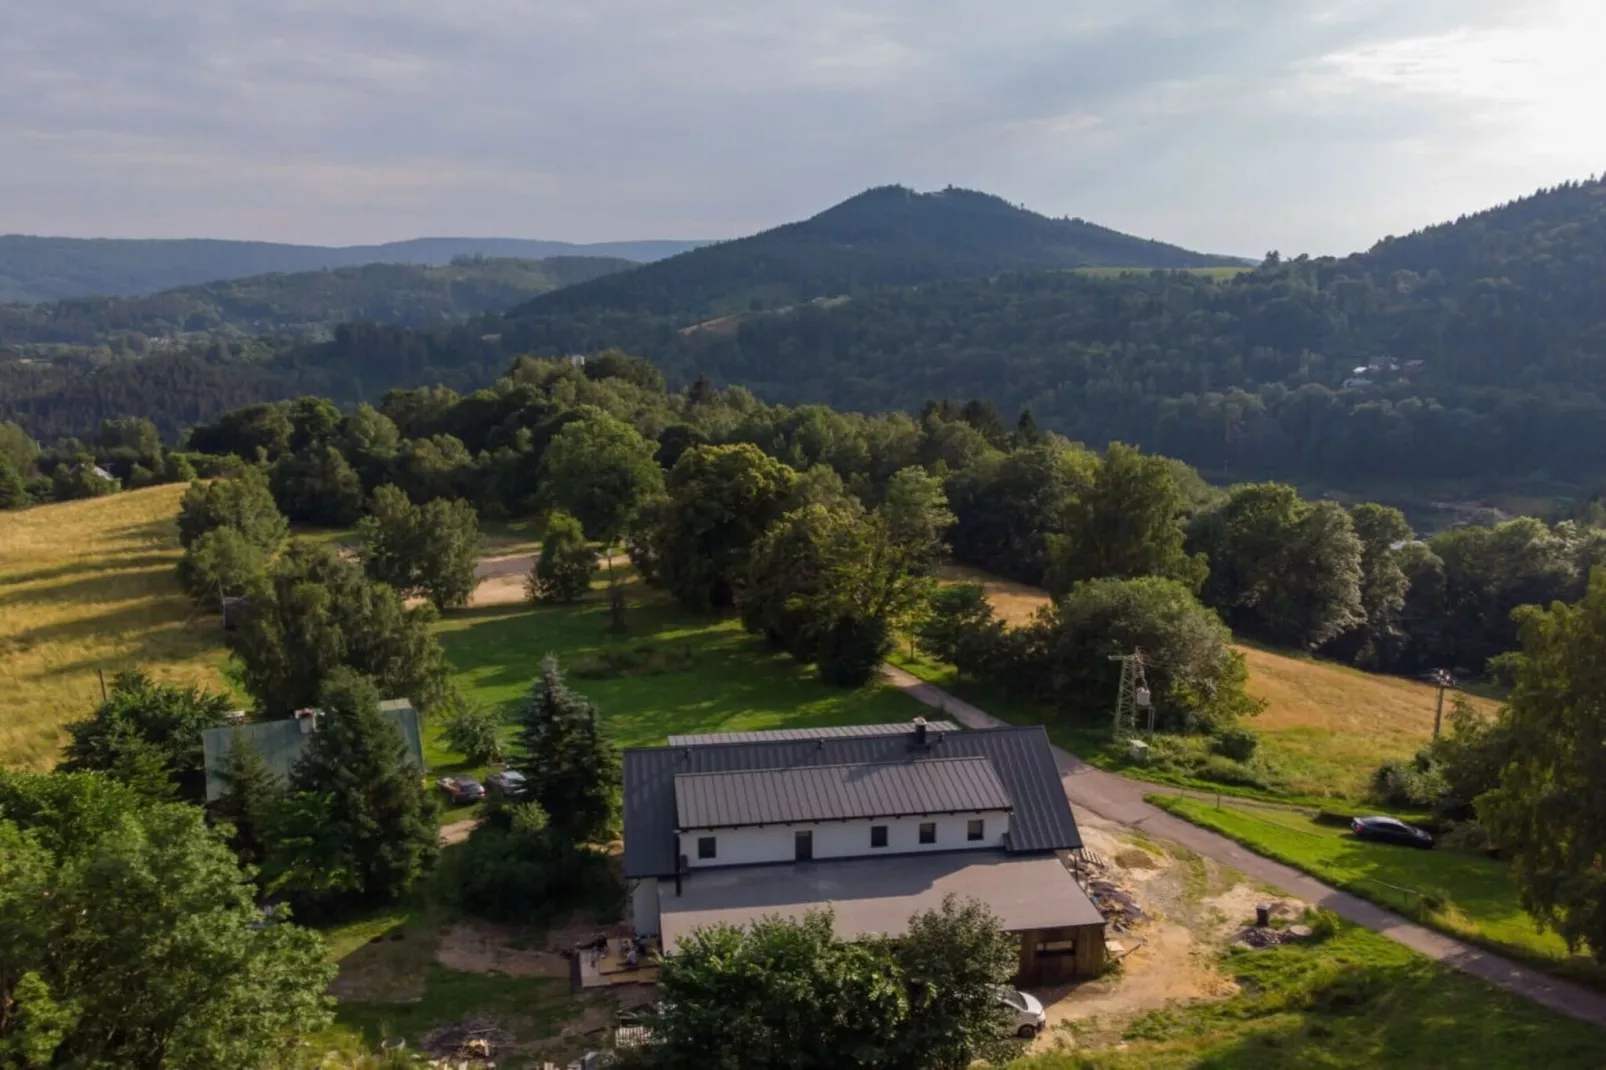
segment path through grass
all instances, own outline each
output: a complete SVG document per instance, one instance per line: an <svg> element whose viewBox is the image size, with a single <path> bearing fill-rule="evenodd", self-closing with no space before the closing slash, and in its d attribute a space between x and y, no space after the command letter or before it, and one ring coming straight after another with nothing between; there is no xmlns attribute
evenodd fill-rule
<svg viewBox="0 0 1606 1070"><path fill-rule="evenodd" d="M1407 914L1428 925L1575 980L1606 989L1606 971L1586 956L1570 954L1560 937L1538 928L1532 916L1522 908L1507 865L1484 856L1441 848L1427 851L1359 841L1344 828L1320 825L1303 813L1241 807L1173 796L1153 796L1151 801L1179 817L1223 834L1264 855L1285 862L1335 886ZM1443 909L1426 909L1422 895L1444 899Z"/></svg>

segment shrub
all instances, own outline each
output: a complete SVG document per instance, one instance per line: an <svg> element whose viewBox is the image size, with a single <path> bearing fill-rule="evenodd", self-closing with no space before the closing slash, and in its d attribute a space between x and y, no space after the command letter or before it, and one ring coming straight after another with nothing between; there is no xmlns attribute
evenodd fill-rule
<svg viewBox="0 0 1606 1070"><path fill-rule="evenodd" d="M473 763L480 764L503 761L503 748L498 733L500 719L492 712L479 705L458 702L442 721L443 736L448 745Z"/></svg>
<svg viewBox="0 0 1606 1070"><path fill-rule="evenodd" d="M1235 760L1222 755L1212 754L1206 758L1195 774L1200 778L1224 784L1252 787L1268 791L1274 785L1264 771L1248 763Z"/></svg>
<svg viewBox="0 0 1606 1070"><path fill-rule="evenodd" d="M582 529L578 521L567 513L553 513L548 523L541 553L527 580L527 593L532 601L574 602L584 598L590 588L592 574L596 567L598 554L585 543Z"/></svg>
<svg viewBox="0 0 1606 1070"><path fill-rule="evenodd" d="M1255 755L1259 742L1259 735L1247 727L1237 726L1230 726L1223 729L1212 738L1211 747L1215 753L1240 762L1246 762Z"/></svg>
<svg viewBox="0 0 1606 1070"><path fill-rule="evenodd" d="M1409 808L1425 808L1436 804L1445 792L1445 786L1441 777L1430 768L1423 768L1421 764L1397 759L1389 759L1382 763L1373 775L1371 785L1372 794L1379 802L1389 806Z"/></svg>
<svg viewBox="0 0 1606 1070"><path fill-rule="evenodd" d="M1487 853L1493 851L1493 844L1487 828L1478 822L1469 820L1455 823L1439 837L1438 843L1443 848L1474 853Z"/></svg>
<svg viewBox="0 0 1606 1070"><path fill-rule="evenodd" d="M605 907L622 902L622 894L602 853L575 846L548 828L546 815L537 803L494 808L488 819L469 836L452 881L447 882L462 910L497 921L534 921L550 918L580 905Z"/></svg>
<svg viewBox="0 0 1606 1070"><path fill-rule="evenodd" d="M1312 931L1312 942L1320 942L1332 938L1338 932L1339 918L1333 911L1323 908L1307 909L1302 920Z"/></svg>
<svg viewBox="0 0 1606 1070"><path fill-rule="evenodd" d="M695 660L695 654L690 644L671 646L644 642L634 647L607 647L592 656L580 660L573 664L569 671L572 675L585 679L600 680L659 675L689 668Z"/></svg>

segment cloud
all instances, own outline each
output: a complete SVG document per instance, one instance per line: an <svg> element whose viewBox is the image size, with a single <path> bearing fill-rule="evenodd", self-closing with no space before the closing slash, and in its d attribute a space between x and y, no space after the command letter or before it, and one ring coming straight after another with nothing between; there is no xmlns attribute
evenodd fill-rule
<svg viewBox="0 0 1606 1070"><path fill-rule="evenodd" d="M455 232L591 240L649 237L731 237L809 214L872 184L971 185L1032 206L1214 251L1339 251L1598 168L1606 136L1586 111L1606 86L1588 48L1605 30L1596 0L1226 0L1205 5L1183 0L1024 0L997 6L958 0L603 0L563 5L522 0L108 0L0 0L0 230L91 235L200 235L346 243Z"/></svg>

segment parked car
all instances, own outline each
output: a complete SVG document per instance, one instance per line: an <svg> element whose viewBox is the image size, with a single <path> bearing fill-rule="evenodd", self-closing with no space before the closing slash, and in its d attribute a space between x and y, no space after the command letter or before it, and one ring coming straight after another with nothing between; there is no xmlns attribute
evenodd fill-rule
<svg viewBox="0 0 1606 1070"><path fill-rule="evenodd" d="M526 785L526 778L520 773L514 770L502 770L488 775L486 782L488 789L492 792L506 799L515 800L523 797Z"/></svg>
<svg viewBox="0 0 1606 1070"><path fill-rule="evenodd" d="M1351 823L1351 830L1357 838L1398 845L1426 849L1434 848L1434 837L1429 833L1391 817L1375 816L1355 818Z"/></svg>
<svg viewBox="0 0 1606 1070"><path fill-rule="evenodd" d="M1034 1038L1046 1025L1046 1015L1042 1003L1030 994L1009 988L1000 988L998 995L999 1000L1011 1011L1013 1016L1008 1020L1010 1031L1016 1036L1026 1039Z"/></svg>
<svg viewBox="0 0 1606 1070"><path fill-rule="evenodd" d="M439 779L437 785L454 805L464 805L480 801L485 795L485 789L478 780L470 776L450 776Z"/></svg>

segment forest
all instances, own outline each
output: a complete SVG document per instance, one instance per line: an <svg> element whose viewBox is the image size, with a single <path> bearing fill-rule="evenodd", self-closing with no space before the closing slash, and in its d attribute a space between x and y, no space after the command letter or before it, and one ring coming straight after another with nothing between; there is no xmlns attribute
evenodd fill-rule
<svg viewBox="0 0 1606 1070"><path fill-rule="evenodd" d="M0 363L0 413L43 437L89 433L100 419L135 413L150 416L166 435L244 403L317 392L343 403L377 402L387 389L440 383L461 391L489 385L514 356L596 352L615 345L648 358L672 384L741 384L766 401L866 411L915 410L928 398L977 396L1008 412L1029 406L1040 425L1097 448L1118 440L1182 459L1220 480L1267 478L1363 486L1377 480L1540 479L1586 492L1606 475L1606 393L1599 357L1606 338L1606 184L1593 180L1566 185L1341 259L1268 256L1259 267L1228 278L1178 271L1088 275L1049 266L1140 255L1124 237L1108 248L1075 245L1087 224L1045 219L965 190L917 197L897 188L872 191L803 223L552 292L504 314L433 330L352 324L323 342L268 348L246 342L91 366ZM1165 254L1163 266L1213 260Z"/></svg>

